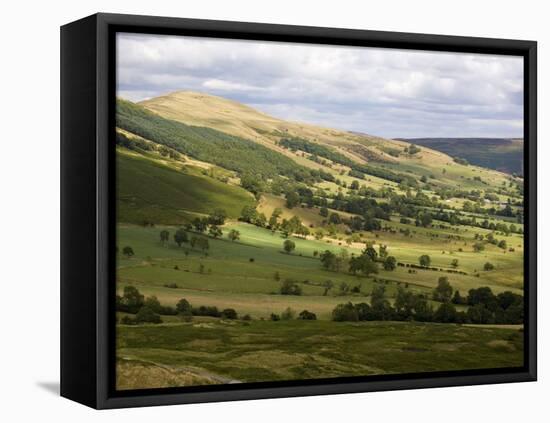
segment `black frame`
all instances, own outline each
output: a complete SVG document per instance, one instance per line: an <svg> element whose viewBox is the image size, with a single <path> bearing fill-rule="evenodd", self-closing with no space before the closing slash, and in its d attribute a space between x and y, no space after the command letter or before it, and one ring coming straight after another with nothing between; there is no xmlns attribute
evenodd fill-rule
<svg viewBox="0 0 550 423"><path fill-rule="evenodd" d="M537 376L536 275L536 229L537 47L536 42L511 40L373 31L202 20L111 14L96 14L61 27L61 335L61 395L97 409L140 406L360 392L513 382L535 381ZM511 55L522 56L524 60L524 133L525 205L525 295L524 366L520 368L492 369L277 382L118 391L114 390L115 333L114 322L115 262L114 258L115 232L114 148L115 80L115 32L128 32L307 43Z"/></svg>

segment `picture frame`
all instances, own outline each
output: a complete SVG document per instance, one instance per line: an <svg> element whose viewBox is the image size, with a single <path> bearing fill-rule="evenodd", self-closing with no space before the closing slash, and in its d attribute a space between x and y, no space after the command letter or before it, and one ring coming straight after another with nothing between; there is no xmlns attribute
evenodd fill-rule
<svg viewBox="0 0 550 423"><path fill-rule="evenodd" d="M537 184L537 46L535 41L526 41L329 28L98 13L61 27L61 396L98 409L333 394L533 381L537 379ZM174 388L140 389L124 392L115 390L115 357L116 229L114 176L116 172L114 154L116 91L116 34L123 32L146 34L194 36L217 39L271 41L320 45L388 48L444 52L510 55L523 57L524 221L524 363L521 367L344 377L304 380L259 382Z"/></svg>

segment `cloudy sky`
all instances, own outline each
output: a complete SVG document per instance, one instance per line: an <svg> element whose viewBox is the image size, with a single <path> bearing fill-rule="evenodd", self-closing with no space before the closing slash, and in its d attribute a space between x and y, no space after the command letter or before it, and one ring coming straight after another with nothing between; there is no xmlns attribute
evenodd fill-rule
<svg viewBox="0 0 550 423"><path fill-rule="evenodd" d="M523 60L519 57L425 52L390 49L345 47L152 35L119 34L117 40L117 94L134 102L179 90L200 91L238 101L280 118L388 137L523 137Z"/></svg>

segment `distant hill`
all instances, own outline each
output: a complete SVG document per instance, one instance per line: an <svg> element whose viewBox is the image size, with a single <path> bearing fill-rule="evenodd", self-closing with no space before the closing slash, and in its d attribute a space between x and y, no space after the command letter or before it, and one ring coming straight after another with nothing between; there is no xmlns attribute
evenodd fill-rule
<svg viewBox="0 0 550 423"><path fill-rule="evenodd" d="M241 173L244 168L251 167L265 173L270 171L274 166L284 168L283 175L290 176L299 168L321 170L349 184L355 179L377 189L385 186L396 188L401 180L428 178L434 187L453 188L458 184L466 189L482 189L486 183L499 187L506 178L505 174L486 168L482 169L475 166L465 166L453 161L452 157L436 148L423 148L409 152L409 142L317 126L305 123L279 119L232 100L203 93L188 91L178 91L133 104L119 100L118 126L149 139L166 144L189 156ZM200 151L206 148L203 141L215 139L219 139L219 147L228 147L231 143L232 148L214 156L218 149L212 152ZM249 153L250 142L279 154L271 155L261 148L257 149L267 160L258 161ZM295 166L292 171L285 158L291 159ZM241 146L247 148L246 155L239 151ZM331 190L337 190L338 186L328 183ZM231 159L225 153L236 152Z"/></svg>
<svg viewBox="0 0 550 423"><path fill-rule="evenodd" d="M470 163L480 166L512 174L512 173L523 174L523 139L497 138L414 138L408 139L398 138L400 140L409 142L444 152L453 157L459 157L465 159Z"/></svg>

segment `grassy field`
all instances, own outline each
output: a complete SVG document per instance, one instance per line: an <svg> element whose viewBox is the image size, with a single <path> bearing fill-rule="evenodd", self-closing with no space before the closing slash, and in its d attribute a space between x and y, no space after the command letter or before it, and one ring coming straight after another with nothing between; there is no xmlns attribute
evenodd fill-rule
<svg viewBox="0 0 550 423"><path fill-rule="evenodd" d="M220 239L209 239L210 248L206 257L201 251L187 247L178 248L172 241L165 245L160 242L159 233L163 228L174 234L175 227L146 228L133 225L120 225L118 229L119 246L131 245L136 254L131 258L120 256L117 276L119 289L127 285L135 285L144 295L156 295L163 304L173 306L184 297L195 305L213 305L219 308L235 308L239 313L266 318L272 313L279 313L289 306L299 312L305 309L315 313L322 319L330 319L332 309L338 304L349 301L358 302L367 300L377 280L384 279L388 296L394 296L398 286L406 286L413 291L430 294L442 273L418 268L417 273L410 273L402 266L391 272L382 270L372 277L360 277L323 270L319 259L314 257L314 251L330 250L338 254L343 248L350 254L358 254L364 246L358 243L356 248L334 241L292 238L297 247L292 254L284 253L282 247L284 239L280 234L244 223L230 223L223 228L225 234L231 229L238 229L241 235L239 241L231 242L225 236ZM447 244L431 244L428 232L419 230L412 239L395 233L383 240L394 254L405 262L417 263L419 249L429 252L434 258L434 264L448 267L451 258L459 258L465 270L479 269L487 259L499 264L496 271L480 272L481 276L453 274L449 276L451 284L465 295L468 290L480 286L490 286L495 293L511 290L521 294L521 289L515 287L517 276L505 269L516 267L522 255L494 251L441 254L442 248L450 248ZM298 281L303 290L303 296L279 296L280 281L275 279L276 271L281 281L289 277ZM340 295L338 289L343 281L351 286L360 285L360 294ZM334 283L334 288L325 296L323 283L329 279ZM176 284L178 288L167 288L167 284Z"/></svg>
<svg viewBox="0 0 550 423"><path fill-rule="evenodd" d="M139 223L146 221L161 223L176 224L190 220L189 216L193 213L205 214L222 204L230 217L237 217L244 206L253 204L253 197L247 192L241 188L229 185L215 179L203 175L194 167L187 167L181 163L167 160L160 162L157 156L132 153L127 150L119 149L117 153L117 206L118 220L126 222Z"/></svg>
<svg viewBox="0 0 550 423"><path fill-rule="evenodd" d="M396 323L386 322L340 323L321 321L302 322L298 321L276 322L267 321L235 322L204 319L189 323L178 323L138 327L118 326L117 353L122 380L121 389L143 386L151 377L157 386L183 386L196 384L251 382L356 376L466 369L509 367L522 366L523 335L516 329L485 328L438 324Z"/></svg>

